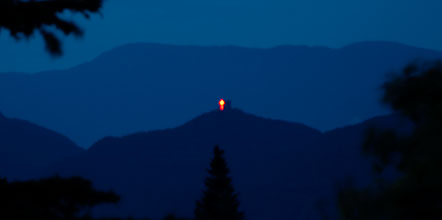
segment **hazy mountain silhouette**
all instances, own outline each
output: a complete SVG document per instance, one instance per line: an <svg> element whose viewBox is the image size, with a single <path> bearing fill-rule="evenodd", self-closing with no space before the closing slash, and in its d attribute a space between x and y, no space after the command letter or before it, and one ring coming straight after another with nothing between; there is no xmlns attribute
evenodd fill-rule
<svg viewBox="0 0 442 220"><path fill-rule="evenodd" d="M368 163L361 162L360 144L364 128L374 124L390 123L394 128L400 120L392 116L372 120L356 125L323 134L316 130L301 124L262 118L235 109L228 111L213 111L202 115L177 128L132 134L121 138L113 137L104 138L92 146L85 155L57 164L48 174L59 173L66 176L79 175L92 180L99 187L105 189L112 188L122 196L121 205L118 210L104 208L98 211L103 214L144 216L159 218L168 213L175 213L180 216L192 216L195 201L201 196L206 169L211 157L213 146L217 143L226 150L226 158L232 173L233 183L238 192L242 207L247 213L247 219L295 219L318 218L316 203L323 198L331 199L335 191L335 183L350 175L356 175L362 182L369 174L370 168Z"/></svg>
<svg viewBox="0 0 442 220"><path fill-rule="evenodd" d="M55 132L23 120L7 118L0 113L0 177L14 180L19 179L26 179L36 177L42 174L43 171L56 162L69 157L76 156L85 151L80 148L74 143L67 138Z"/></svg>
<svg viewBox="0 0 442 220"><path fill-rule="evenodd" d="M236 47L212 47L178 46L139 43L122 46L105 53L90 62L66 70L43 72L31 75L23 74L0 74L0 109L8 115L30 120L63 133L85 148L103 136L114 135L124 135L138 131L173 127L183 123L203 111L208 111L216 106L216 102L220 97L234 100L234 105L248 112L268 117L300 122L322 130L326 130L364 120L388 112L379 104L380 92L379 87L385 80L386 73L400 69L414 59L442 59L442 52L411 47L395 43L381 42L364 42L337 49L321 47L285 46L268 49L256 49Z"/></svg>

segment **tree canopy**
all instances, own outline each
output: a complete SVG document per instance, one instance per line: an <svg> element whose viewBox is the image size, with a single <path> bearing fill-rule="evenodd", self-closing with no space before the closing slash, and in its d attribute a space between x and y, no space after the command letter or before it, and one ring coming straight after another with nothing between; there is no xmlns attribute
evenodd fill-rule
<svg viewBox="0 0 442 220"><path fill-rule="evenodd" d="M90 218L89 212L91 208L97 205L105 203L117 203L120 199L118 195L110 191L100 191L93 188L90 181L79 177L63 178L59 177L45 178L47 179L10 182L0 178L0 219L16 220L27 219L35 219L56 220L70 219L68 220Z"/></svg>
<svg viewBox="0 0 442 220"><path fill-rule="evenodd" d="M376 183L372 186L362 189L347 188L340 191L339 202L344 219L387 219L391 220L424 219L442 219L442 65L439 61L435 63L417 64L411 65L404 69L402 74L396 76L383 85L384 93L383 101L395 111L410 119L414 124L414 131L409 135L402 135L392 131L371 130L368 134L363 151L374 158L377 177ZM392 168L398 172L398 177L388 180L381 175L388 168Z"/></svg>
<svg viewBox="0 0 442 220"><path fill-rule="evenodd" d="M54 28L60 31L65 35L82 36L83 32L73 21L68 21L60 17L60 13L61 13L67 10L76 13L80 13L89 19L90 14L99 12L104 0L32 0L28 1L20 0L0 0L0 30L3 29L9 30L11 36L18 40L31 37L36 31L42 35L49 53L56 56L62 54L62 49L60 40L52 30Z"/></svg>

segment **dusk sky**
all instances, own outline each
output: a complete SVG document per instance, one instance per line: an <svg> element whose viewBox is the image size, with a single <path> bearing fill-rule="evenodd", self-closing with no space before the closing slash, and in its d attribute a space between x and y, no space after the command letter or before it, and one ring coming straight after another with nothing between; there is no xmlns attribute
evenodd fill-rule
<svg viewBox="0 0 442 220"><path fill-rule="evenodd" d="M72 37L64 38L64 55L56 60L46 53L40 36L35 36L28 41L15 42L4 30L0 35L0 72L35 72L43 70L67 68L92 59L103 52L127 43L138 42L197 45L232 45L250 47L271 47L284 44L334 47L341 47L355 42L376 40L397 42L419 47L442 50L442 28L439 23L442 19L442 1L438 0L370 0L220 0L107 0L102 11L102 16L94 15L87 22L78 15L73 17L85 31L83 39L76 39Z"/></svg>

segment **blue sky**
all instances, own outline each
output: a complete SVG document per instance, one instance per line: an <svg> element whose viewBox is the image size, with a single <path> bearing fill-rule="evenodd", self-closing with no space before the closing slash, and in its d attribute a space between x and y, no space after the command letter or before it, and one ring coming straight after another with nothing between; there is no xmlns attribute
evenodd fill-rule
<svg viewBox="0 0 442 220"><path fill-rule="evenodd" d="M78 16L66 15L67 18L76 20L85 29L85 35L82 39L64 38L65 56L55 59L45 52L41 38L37 35L28 41L15 42L4 30L0 34L0 72L33 72L50 69L66 68L90 60L105 51L126 43L143 42L174 44L209 45L233 45L251 47L271 47L284 44L337 47L361 41L374 40L393 41L420 47L442 50L442 1L438 0L274 0L106 0L101 15L94 15L89 21Z"/></svg>

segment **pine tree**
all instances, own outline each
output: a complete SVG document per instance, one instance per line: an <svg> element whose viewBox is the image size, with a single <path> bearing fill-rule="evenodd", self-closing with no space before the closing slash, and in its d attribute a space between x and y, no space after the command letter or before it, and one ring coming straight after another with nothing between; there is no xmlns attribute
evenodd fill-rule
<svg viewBox="0 0 442 220"><path fill-rule="evenodd" d="M224 151L219 148L219 146L215 146L214 151L214 157L211 162L208 172L210 176L205 179L206 190L203 192L203 196L201 200L197 201L195 212L195 220L240 220L244 219L244 214L239 211L239 205L238 196L233 187L231 178L229 176L229 170L226 162L224 158Z"/></svg>

